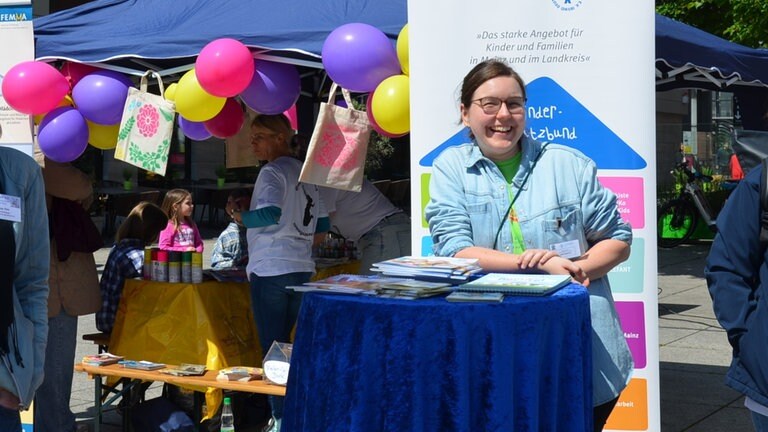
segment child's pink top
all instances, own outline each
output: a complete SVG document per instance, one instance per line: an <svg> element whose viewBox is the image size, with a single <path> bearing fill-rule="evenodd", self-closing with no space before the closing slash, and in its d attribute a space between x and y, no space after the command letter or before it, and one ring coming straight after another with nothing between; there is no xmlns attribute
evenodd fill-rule
<svg viewBox="0 0 768 432"><path fill-rule="evenodd" d="M159 235L159 247L164 250L179 251L186 251L193 247L196 252L202 253L204 245L202 239L196 226L183 222L179 224L178 228L175 227L173 222L169 221L166 227Z"/></svg>

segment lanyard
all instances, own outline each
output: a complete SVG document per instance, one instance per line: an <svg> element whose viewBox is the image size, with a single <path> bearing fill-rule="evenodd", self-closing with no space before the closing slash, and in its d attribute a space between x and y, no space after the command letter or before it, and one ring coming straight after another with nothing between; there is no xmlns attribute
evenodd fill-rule
<svg viewBox="0 0 768 432"><path fill-rule="evenodd" d="M544 143L540 151L534 160L530 170L526 174L520 186L513 197L501 221L494 237L494 243L492 249L496 249L497 244L499 235L501 230L506 223L507 217L512 209L514 204L518 198L529 178L537 163L541 157L545 149L549 143Z"/></svg>

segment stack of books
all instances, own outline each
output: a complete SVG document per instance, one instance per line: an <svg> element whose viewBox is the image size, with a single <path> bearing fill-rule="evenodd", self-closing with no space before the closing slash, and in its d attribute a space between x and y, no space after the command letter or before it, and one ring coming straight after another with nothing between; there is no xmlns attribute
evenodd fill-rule
<svg viewBox="0 0 768 432"><path fill-rule="evenodd" d="M122 367L131 369L146 370L148 371L162 369L166 367L166 364L142 360L138 361L134 360L122 360L118 362Z"/></svg>
<svg viewBox="0 0 768 432"><path fill-rule="evenodd" d="M343 274L331 276L322 280L312 281L299 286L291 286L287 287L299 292L317 291L324 292L348 294L379 295L383 297L411 299L429 297L448 292L452 290L451 284L444 282L434 282L422 281L410 278L389 277L383 277L376 275L355 275Z"/></svg>
<svg viewBox="0 0 768 432"><path fill-rule="evenodd" d="M125 357L116 355L109 353L102 353L100 354L88 355L84 356L82 362L84 365L95 366L103 366L117 363Z"/></svg>
<svg viewBox="0 0 768 432"><path fill-rule="evenodd" d="M446 282L450 284L456 284L467 282L472 276L482 272L477 259L467 259L451 257L425 257L405 256L375 263L370 270L381 273L383 276L406 277L421 280L440 282Z"/></svg>

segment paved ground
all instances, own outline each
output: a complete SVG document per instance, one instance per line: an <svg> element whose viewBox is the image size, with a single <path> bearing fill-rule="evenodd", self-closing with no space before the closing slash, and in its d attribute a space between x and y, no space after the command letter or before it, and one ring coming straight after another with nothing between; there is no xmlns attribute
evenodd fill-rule
<svg viewBox="0 0 768 432"><path fill-rule="evenodd" d="M730 349L724 332L715 320L703 275L704 260L709 248L707 242L658 251L659 271L658 275L660 372L661 378L661 432L747 432L752 430L748 412L743 406L743 397L723 385L723 378L730 360ZM93 415L93 383L82 374L75 374L71 404L79 422L90 425ZM116 413L106 416L102 432L119 432L120 418ZM93 315L80 318L79 334L96 332ZM211 250L218 230L203 230L207 252ZM89 343L79 342L77 357L95 352L95 347ZM97 252L97 264L101 267L106 259L108 248ZM160 394L157 385L150 390L150 395ZM209 267L209 252L203 265Z"/></svg>

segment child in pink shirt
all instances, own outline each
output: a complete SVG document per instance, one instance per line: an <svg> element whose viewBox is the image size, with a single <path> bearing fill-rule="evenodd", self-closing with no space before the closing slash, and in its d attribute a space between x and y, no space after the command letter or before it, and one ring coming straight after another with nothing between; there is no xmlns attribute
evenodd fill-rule
<svg viewBox="0 0 768 432"><path fill-rule="evenodd" d="M169 220L166 228L160 232L159 239L159 245L160 249L173 251L188 251L203 252L203 242L196 225L192 217L194 206L191 193L184 189L172 189L166 193L165 197L162 204L162 209L167 215Z"/></svg>

